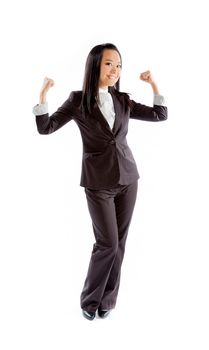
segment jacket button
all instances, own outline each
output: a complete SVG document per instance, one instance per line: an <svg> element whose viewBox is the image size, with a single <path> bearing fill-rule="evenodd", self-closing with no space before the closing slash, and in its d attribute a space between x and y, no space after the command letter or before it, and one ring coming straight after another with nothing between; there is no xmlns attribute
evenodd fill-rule
<svg viewBox="0 0 209 350"><path fill-rule="evenodd" d="M113 144L117 143L116 142L115 140L112 140L108 143Z"/></svg>

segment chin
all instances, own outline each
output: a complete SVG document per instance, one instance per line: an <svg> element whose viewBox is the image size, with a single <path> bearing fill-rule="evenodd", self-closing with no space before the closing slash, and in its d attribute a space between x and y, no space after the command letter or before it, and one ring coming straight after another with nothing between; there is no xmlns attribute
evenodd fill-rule
<svg viewBox="0 0 209 350"><path fill-rule="evenodd" d="M108 86L111 87L115 86L116 82L114 83L109 83Z"/></svg>

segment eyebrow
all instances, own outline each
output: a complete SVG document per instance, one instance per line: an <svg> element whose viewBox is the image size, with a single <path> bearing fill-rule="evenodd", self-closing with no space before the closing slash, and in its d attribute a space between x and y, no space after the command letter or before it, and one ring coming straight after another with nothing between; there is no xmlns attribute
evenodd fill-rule
<svg viewBox="0 0 209 350"><path fill-rule="evenodd" d="M109 61L113 62L113 60L109 59L105 59L105 61ZM117 62L121 64L121 61Z"/></svg>

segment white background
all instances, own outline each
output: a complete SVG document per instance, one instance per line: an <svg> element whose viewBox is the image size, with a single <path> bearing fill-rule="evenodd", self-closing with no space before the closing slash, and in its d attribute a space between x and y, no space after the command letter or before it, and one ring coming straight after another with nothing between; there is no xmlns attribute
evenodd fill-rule
<svg viewBox="0 0 209 350"><path fill-rule="evenodd" d="M148 350L197 349L209 349L208 329L209 319L208 250L209 246L208 231L208 76L207 29L208 15L205 1L117 1L108 0L102 1L29 1L2 1L0 10L1 60L0 71L1 103L1 182L0 293L1 349L51 349L115 349L124 348ZM111 42L118 46L123 58L123 69L121 81L121 91L131 92L134 100L152 106L152 91L149 85L139 80L139 74L148 69L153 72L161 92L167 99L169 117L166 122L154 123L130 120L128 139L140 172L139 191L128 239L117 306L108 319L90 322L82 317L80 307L80 295L86 274L94 238L83 187L79 187L81 167L82 147L79 130L73 121L53 134L46 136L38 134L32 108L38 102L39 92L44 77L49 76L55 80L55 85L48 95L50 115L66 100L72 90L81 89L86 57L92 47L103 42Z"/></svg>

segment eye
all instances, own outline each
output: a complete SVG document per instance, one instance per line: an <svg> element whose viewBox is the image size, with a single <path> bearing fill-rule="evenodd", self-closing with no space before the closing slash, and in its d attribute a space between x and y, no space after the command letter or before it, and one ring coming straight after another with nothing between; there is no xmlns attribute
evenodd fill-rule
<svg viewBox="0 0 209 350"><path fill-rule="evenodd" d="M122 68L122 65L120 64L116 67Z"/></svg>
<svg viewBox="0 0 209 350"><path fill-rule="evenodd" d="M111 65L111 62L108 62L104 65Z"/></svg>

